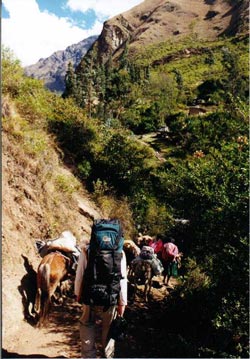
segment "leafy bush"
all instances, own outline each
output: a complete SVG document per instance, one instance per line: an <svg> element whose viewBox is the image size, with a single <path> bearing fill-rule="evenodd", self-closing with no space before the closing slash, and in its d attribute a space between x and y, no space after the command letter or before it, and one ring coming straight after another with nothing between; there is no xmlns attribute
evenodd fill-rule
<svg viewBox="0 0 250 359"><path fill-rule="evenodd" d="M88 178L91 172L91 165L89 161L85 160L82 161L82 162L77 165L77 172L79 177L83 180Z"/></svg>
<svg viewBox="0 0 250 359"><path fill-rule="evenodd" d="M103 150L99 155L95 170L96 176L101 179L105 179L112 186L122 194L131 195L137 191L143 184L145 186L148 180L148 173L150 169L149 161L150 161L153 152L138 142L128 137L126 133L122 133L118 132L113 134L106 144L104 146Z"/></svg>
<svg viewBox="0 0 250 359"><path fill-rule="evenodd" d="M19 92L21 84L22 84L23 80L23 69L21 68L20 61L16 58L14 54L10 49L3 46L2 49L1 55L2 75L2 90L3 94L7 94L13 97L17 96Z"/></svg>
<svg viewBox="0 0 250 359"><path fill-rule="evenodd" d="M79 183L72 177L66 176L63 174L58 174L55 179L55 182L59 190L65 193L71 194L75 192L76 192L79 187Z"/></svg>

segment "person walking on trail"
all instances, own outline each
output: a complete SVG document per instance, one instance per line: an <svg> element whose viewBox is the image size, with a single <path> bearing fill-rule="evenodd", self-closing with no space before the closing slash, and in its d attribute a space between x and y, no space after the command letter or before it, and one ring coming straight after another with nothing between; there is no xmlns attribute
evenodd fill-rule
<svg viewBox="0 0 250 359"><path fill-rule="evenodd" d="M173 288L169 283L171 277L176 277L178 274L178 261L181 256L181 252L180 254L179 251L174 239L172 237L169 242L165 243L163 246L162 255L162 259L164 270L164 279L163 281L165 285L165 281L166 277L167 279L166 285L170 288Z"/></svg>
<svg viewBox="0 0 250 359"><path fill-rule="evenodd" d="M159 234L158 234L155 239L156 240L153 240L150 244L149 242L149 246L153 248L159 260L162 260L162 253L164 242L163 244L162 236Z"/></svg>
<svg viewBox="0 0 250 359"><path fill-rule="evenodd" d="M124 240L120 224L118 220L105 220L94 221L89 245L83 246L79 259L76 273L74 289L77 301L83 305L83 311L80 320L81 358L95 358L99 356L107 358L113 358L115 349L115 340L110 335L110 328L111 324L116 317L123 317L127 301L127 281L126 258L123 248L123 244Z"/></svg>

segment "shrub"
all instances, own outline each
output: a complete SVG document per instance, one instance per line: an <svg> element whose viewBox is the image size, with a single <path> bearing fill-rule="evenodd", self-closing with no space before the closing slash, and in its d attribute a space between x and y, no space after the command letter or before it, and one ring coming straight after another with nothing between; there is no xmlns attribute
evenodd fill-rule
<svg viewBox="0 0 250 359"><path fill-rule="evenodd" d="M57 176L56 174L55 182L57 187L59 191L69 194L73 194L75 192L79 189L79 184L73 176L70 176L70 177L63 174L58 174Z"/></svg>
<svg viewBox="0 0 250 359"><path fill-rule="evenodd" d="M1 55L2 57L1 62L2 60L1 66L2 64L2 90L3 94L8 94L12 97L16 97L19 93L21 84L22 84L23 80L23 70L20 64L20 61L16 58L14 54L10 49L3 46L2 49Z"/></svg>

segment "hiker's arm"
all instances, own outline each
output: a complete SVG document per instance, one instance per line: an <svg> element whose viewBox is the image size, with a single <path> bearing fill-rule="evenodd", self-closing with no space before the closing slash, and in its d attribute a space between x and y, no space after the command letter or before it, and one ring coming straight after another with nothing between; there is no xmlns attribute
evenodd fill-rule
<svg viewBox="0 0 250 359"><path fill-rule="evenodd" d="M125 311L126 306L124 305L118 305L117 310L118 316L124 317L123 316Z"/></svg>
<svg viewBox="0 0 250 359"><path fill-rule="evenodd" d="M121 262L121 270L122 278L120 281L121 288L119 298L118 305L117 309L118 315L123 316L125 309L126 304L127 306L127 274L126 257L124 251L123 254Z"/></svg>
<svg viewBox="0 0 250 359"><path fill-rule="evenodd" d="M77 302L78 301L80 300L82 287L83 281L83 275L87 264L86 255L82 249L80 256L79 257L77 268L74 285L74 292L77 298Z"/></svg>

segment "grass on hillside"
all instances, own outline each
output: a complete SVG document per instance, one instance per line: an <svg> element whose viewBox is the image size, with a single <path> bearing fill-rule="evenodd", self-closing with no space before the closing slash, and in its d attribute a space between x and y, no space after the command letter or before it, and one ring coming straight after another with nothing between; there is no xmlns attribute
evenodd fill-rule
<svg viewBox="0 0 250 359"><path fill-rule="evenodd" d="M245 71L247 77L248 61L248 42L246 37L240 37L238 38L224 38L209 42L198 40L194 42L191 38L187 38L179 42L175 42L169 41L151 45L145 48L141 48L136 54L132 56L132 60L138 65L145 66L151 65L154 61L162 59L169 55L180 53L180 57L173 60L163 65L158 66L150 71L158 73L163 72L171 73L175 70L179 70L183 78L184 87L192 90L194 89L203 81L210 78L220 78L223 76L222 53L222 49L228 48L230 51L234 51L240 55L240 65ZM180 52L186 49L204 49L204 53L187 56L183 56ZM213 56L213 63L209 65L206 60L209 56ZM206 52L206 49L209 49L210 53Z"/></svg>
<svg viewBox="0 0 250 359"><path fill-rule="evenodd" d="M83 130L79 138L83 143L87 143L88 149L96 153L100 152L103 146L102 138L107 132L100 130L100 125L91 119L87 119L83 110L76 106L71 99L63 99L44 88L41 81L24 76L23 70L11 50L4 48L2 52L3 98L3 118L2 125L6 141L3 145L8 146L8 153L14 157L16 164L21 166L28 186L29 179L35 175L36 179L32 186L38 197L38 202L44 212L44 221L50 230L50 235L57 235L62 229L75 227L75 214L78 213L76 199L78 195L86 196L100 204L99 208L103 215L114 217L118 216L122 221L128 237L132 236L134 229L131 211L123 197L118 200L115 196L96 191L92 195L86 191L85 184L75 174L77 170L74 160L74 153L70 153L62 147L62 132L74 134L75 132ZM55 125L60 132L61 137L51 130L51 124ZM91 135L98 132L100 136L91 140ZM105 132L101 136L100 132Z"/></svg>

